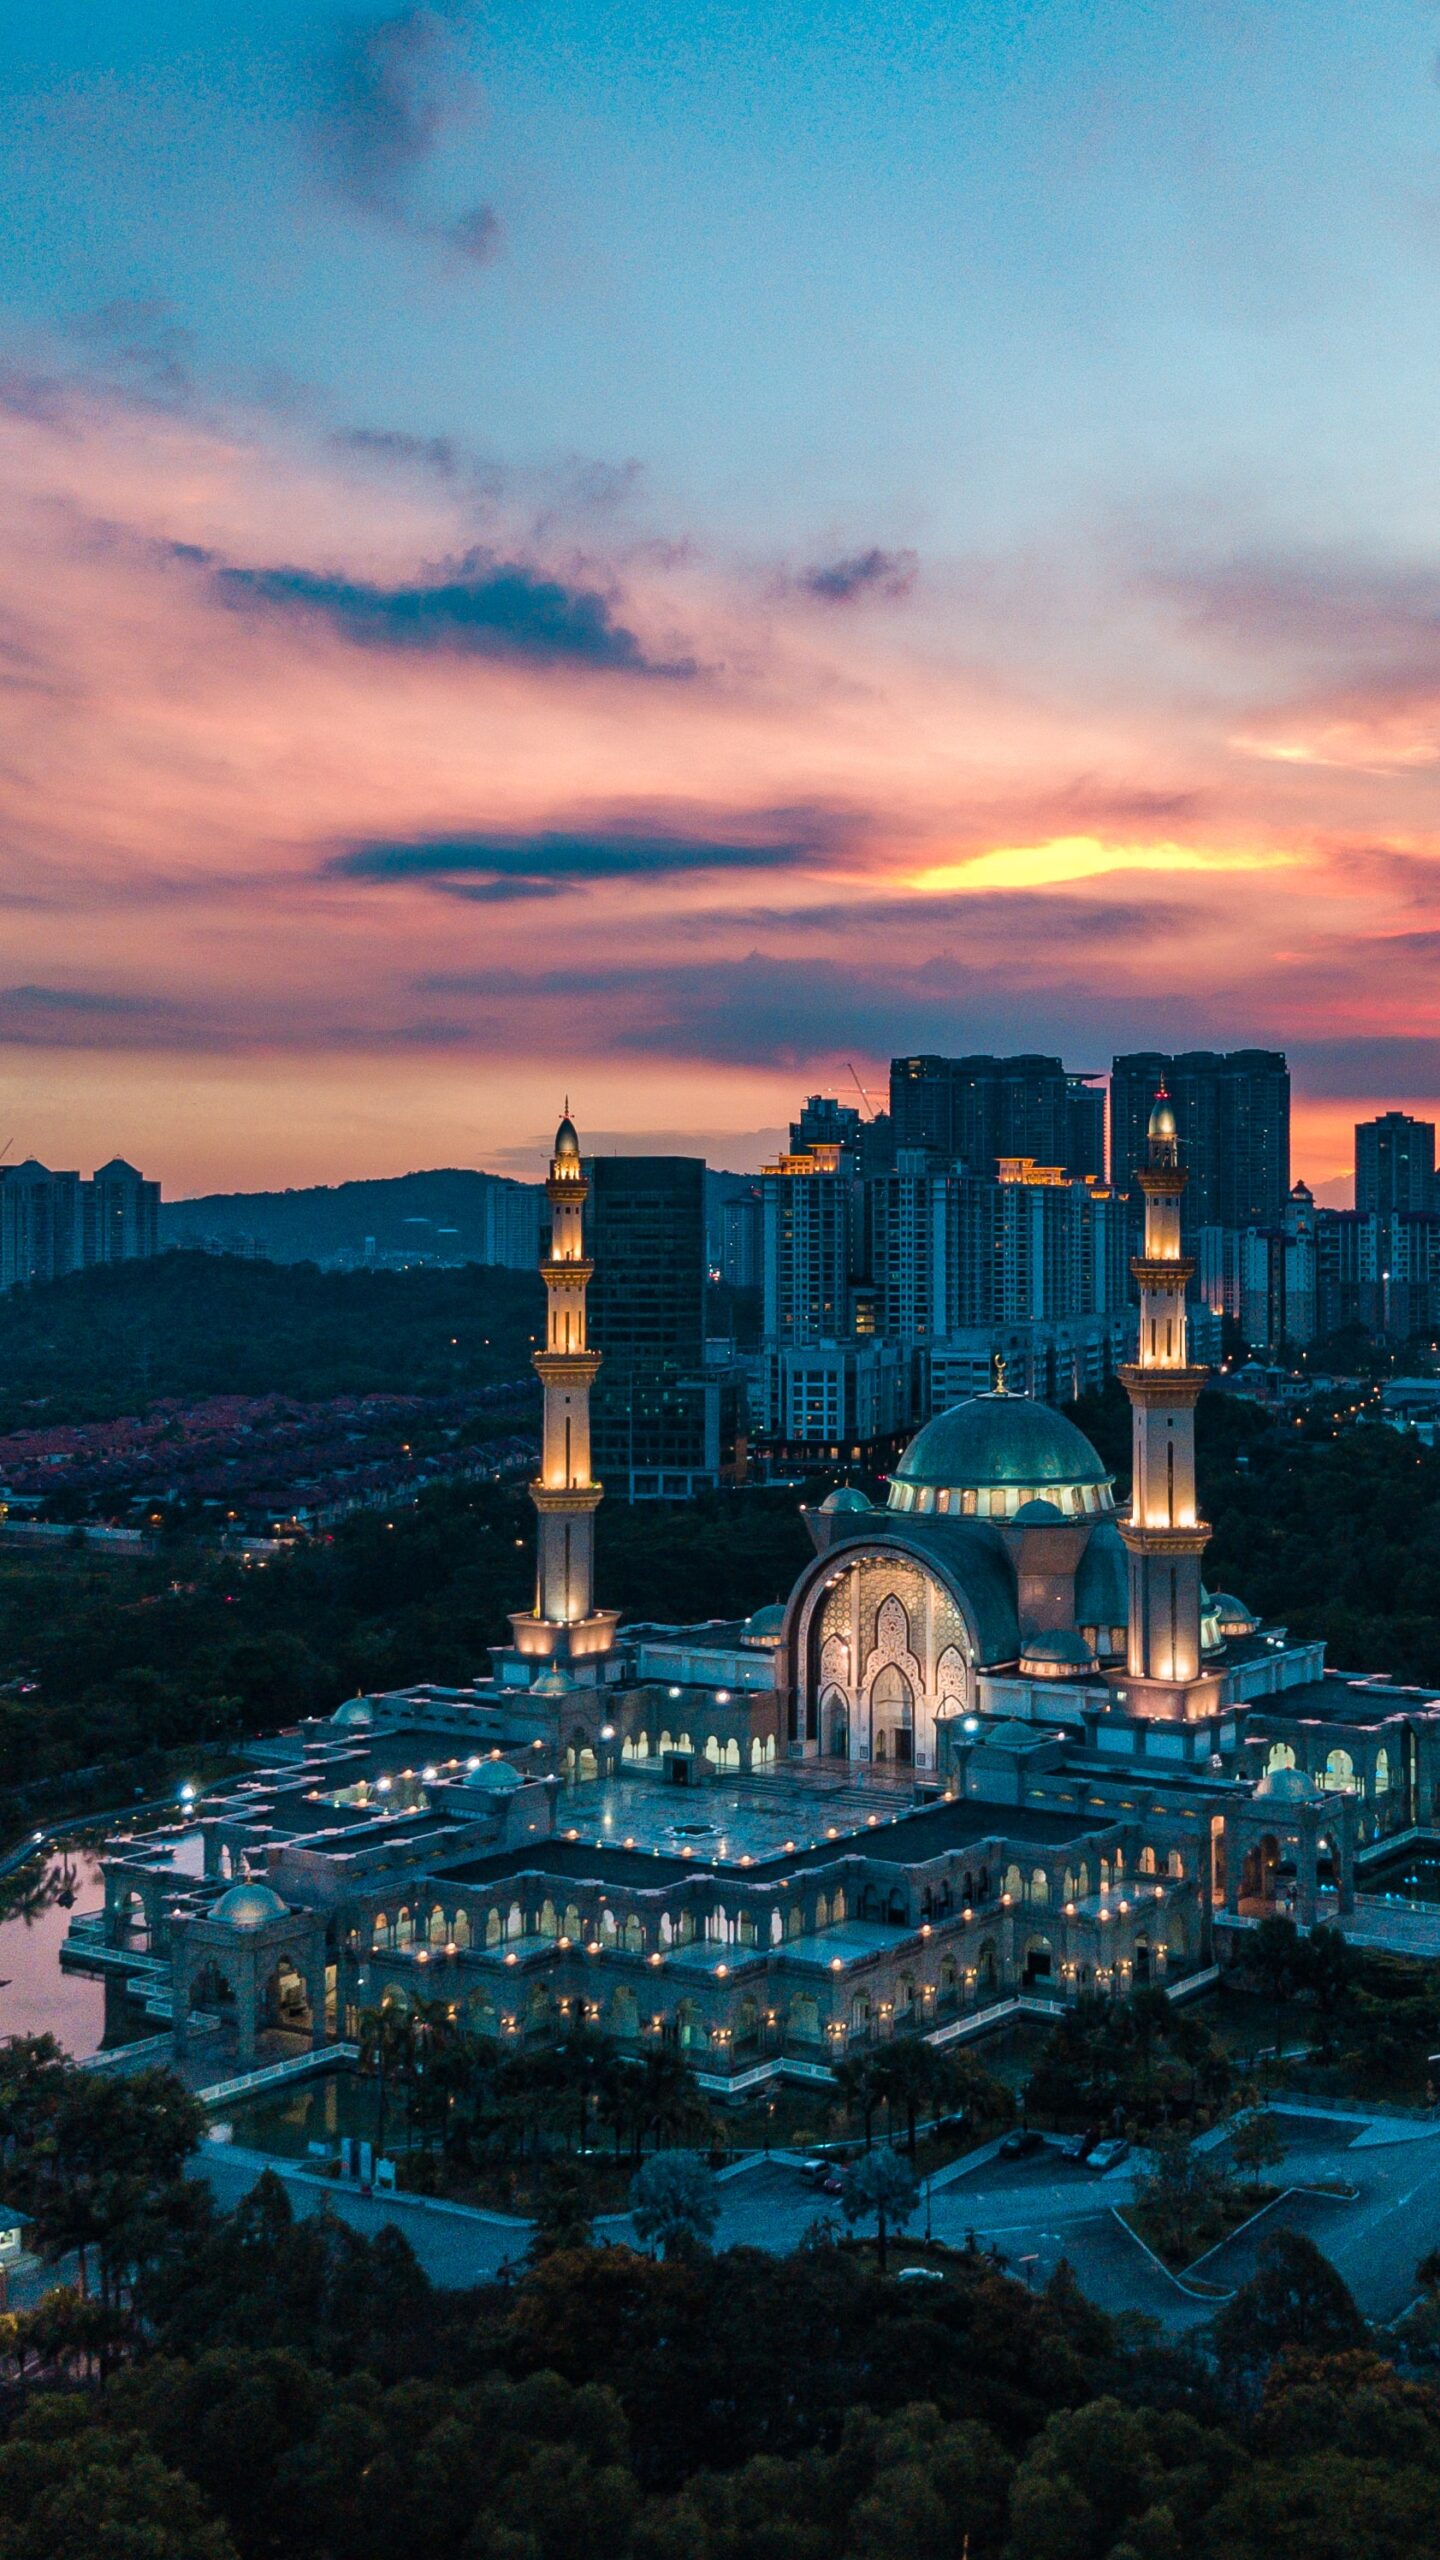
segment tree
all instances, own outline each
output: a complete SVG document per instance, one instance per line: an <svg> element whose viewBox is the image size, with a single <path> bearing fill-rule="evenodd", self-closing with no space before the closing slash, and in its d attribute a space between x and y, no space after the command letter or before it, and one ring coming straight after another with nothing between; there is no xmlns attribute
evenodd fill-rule
<svg viewBox="0 0 1440 2560"><path fill-rule="evenodd" d="M1272 2117L1265 2110L1255 2110L1242 2119L1230 2138L1230 2155L1237 2168L1252 2171L1254 2185L1258 2192L1263 2169L1277 2166L1286 2156L1287 2146Z"/></svg>
<svg viewBox="0 0 1440 2560"><path fill-rule="evenodd" d="M876 2223L878 2268L882 2276L887 2270L887 2249L889 2228L903 2229L913 2217L918 2201L919 2188L909 2163L889 2149L868 2152L846 2172L840 2201L846 2220L852 2224L873 2219Z"/></svg>
<svg viewBox="0 0 1440 2560"><path fill-rule="evenodd" d="M1149 2171L1140 2180L1134 2199L1134 2218L1143 2238L1167 2261L1178 2266L1187 2263L1222 2234L1224 2201L1230 2184L1228 2169L1211 2154L1203 2152L1182 2133L1155 2135L1151 2146Z"/></svg>
<svg viewBox="0 0 1440 2560"><path fill-rule="evenodd" d="M565 2157L549 2161L539 2175L529 2258L536 2263L556 2250L574 2250L593 2244L592 2216L586 2167Z"/></svg>
<svg viewBox="0 0 1440 2560"><path fill-rule="evenodd" d="M377 2152L384 2156L391 2091L398 2082L403 2081L408 2070L413 2031L408 2002L385 1997L379 2006L363 2010L359 2020L359 2070L376 2078L378 2087Z"/></svg>
<svg viewBox="0 0 1440 2560"><path fill-rule="evenodd" d="M1343 2279L1310 2239L1299 2233L1280 2230L1262 2242L1256 2274L1237 2291L1212 2324L1212 2341L1219 2366L1243 2387L1253 2382L1287 2346L1298 2346L1317 2356L1341 2354L1365 2344L1366 2326Z"/></svg>
<svg viewBox="0 0 1440 2560"><path fill-rule="evenodd" d="M849 2116L859 2114L862 2119L866 2151L872 2147L874 2115L885 2094L881 2068L881 2057L874 2053L847 2054L834 2068L835 2085Z"/></svg>
<svg viewBox="0 0 1440 2560"><path fill-rule="evenodd" d="M210 2518L202 2498L188 2480L159 2460L138 2435L116 2434L91 2424L84 2403L47 2397L26 2412L0 2452L0 2560L93 2560L102 2553L133 2560L234 2560L234 2547L222 2524Z"/></svg>
<svg viewBox="0 0 1440 2560"><path fill-rule="evenodd" d="M631 2205L637 2234L642 2241L658 2243L666 2259L695 2256L708 2246L720 2213L713 2180L703 2161L694 2152L657 2152L642 2166L631 2186Z"/></svg>
<svg viewBox="0 0 1440 2560"><path fill-rule="evenodd" d="M870 2060L870 2082L884 2098L891 2115L898 2104L904 2111L906 2122L906 2147L911 2163L915 2161L918 2111L922 2105L936 2110L954 2102L958 2075L950 2056L914 2035L899 2037Z"/></svg>

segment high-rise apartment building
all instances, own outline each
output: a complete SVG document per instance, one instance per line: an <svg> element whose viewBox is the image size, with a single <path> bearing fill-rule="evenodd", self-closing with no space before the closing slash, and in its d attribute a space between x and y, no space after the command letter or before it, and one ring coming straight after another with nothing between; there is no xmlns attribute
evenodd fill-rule
<svg viewBox="0 0 1440 2560"><path fill-rule="evenodd" d="M1008 1058L975 1055L953 1058L926 1055L892 1060L890 1079L891 1121L896 1152L923 1149L942 1166L958 1163L975 1175L994 1175L1001 1158L1028 1157L1037 1162L1068 1167L1072 1137L1070 1080L1059 1058L1031 1054Z"/></svg>
<svg viewBox="0 0 1440 2560"><path fill-rule="evenodd" d="M0 1167L0 1290L54 1280L84 1267L152 1257L158 1250L159 1187L121 1159L112 1160L87 1181L73 1171L53 1171L33 1158L19 1164Z"/></svg>
<svg viewBox="0 0 1440 2560"><path fill-rule="evenodd" d="M1382 1217L1440 1207L1435 1180L1435 1125L1393 1109L1355 1127L1355 1208L1360 1214Z"/></svg>
<svg viewBox="0 0 1440 2560"><path fill-rule="evenodd" d="M664 1491L692 1492L699 1481L715 1482L725 1461L716 1449L701 1381L705 1358L705 1167L700 1158L599 1156L587 1161L586 1255L595 1268L588 1303L589 1341L601 1359L590 1408L596 1477L622 1498Z"/></svg>
<svg viewBox="0 0 1440 2560"><path fill-rule="evenodd" d="M1062 1158L1066 1171L1079 1180L1106 1181L1106 1091L1103 1079L1094 1075L1070 1073L1066 1076L1067 1098L1067 1136Z"/></svg>
<svg viewBox="0 0 1440 2560"><path fill-rule="evenodd" d="M1175 1112L1181 1162L1188 1177L1182 1213L1187 1237L1205 1227L1280 1229L1289 1192L1290 1082L1284 1053L1244 1049L1236 1052L1136 1053L1114 1059L1110 1087L1110 1177L1113 1186L1139 1201L1138 1170L1146 1163L1147 1128L1156 1096L1162 1084Z"/></svg>

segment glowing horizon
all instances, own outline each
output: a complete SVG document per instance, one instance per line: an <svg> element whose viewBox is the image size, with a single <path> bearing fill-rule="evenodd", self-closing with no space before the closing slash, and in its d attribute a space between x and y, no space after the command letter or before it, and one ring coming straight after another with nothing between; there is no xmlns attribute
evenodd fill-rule
<svg viewBox="0 0 1440 2560"><path fill-rule="evenodd" d="M1102 1072L1116 1049L1281 1046L1292 1058L1296 1175L1337 1197L1356 1120L1391 1105L1437 1116L1440 671L1428 418L1440 364L1412 323L1440 257L1440 109L1411 15L1281 1L1178 30L1135 0L1043 26L992 0L951 28L766 1L705 37L671 0L631 28L592 4L370 8L343 22L301 1L147 0L109 29L19 2L0 38L12 152L0 178L0 501L9 537L0 560L0 1144L83 1169L121 1151L179 1193L345 1179L458 1161L538 1173L567 1085L588 1129L757 1166L809 1090L881 1089L892 1053L1040 1048Z"/></svg>

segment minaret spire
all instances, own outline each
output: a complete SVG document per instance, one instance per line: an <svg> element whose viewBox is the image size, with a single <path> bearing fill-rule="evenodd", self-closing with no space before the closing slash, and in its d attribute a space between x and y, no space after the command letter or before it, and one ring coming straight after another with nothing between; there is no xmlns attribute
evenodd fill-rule
<svg viewBox="0 0 1440 2560"><path fill-rule="evenodd" d="M568 1099L557 1131L546 1189L551 1211L549 1243L540 1263L547 1304L545 1343L531 1355L543 1389L542 1466L530 1489L538 1520L535 1610L511 1615L516 1651L572 1667L611 1650L617 1614L593 1609L594 1514L604 1491L591 1474L589 1398L601 1355L587 1345L586 1292L594 1268L586 1257L583 1212L589 1189Z"/></svg>
<svg viewBox="0 0 1440 2560"><path fill-rule="evenodd" d="M1147 1162L1136 1174L1146 1202L1143 1249L1131 1266L1140 1291L1139 1357L1120 1372L1133 1408L1132 1510L1121 1531L1130 1556L1128 1659L1124 1703L1130 1714L1191 1722L1215 1712L1219 1683L1201 1667L1200 1562L1210 1531L1197 1510L1194 1421L1196 1403L1208 1372L1188 1360L1186 1286L1195 1265L1181 1250L1181 1202L1188 1178L1180 1163L1176 1117L1162 1082L1148 1123Z"/></svg>

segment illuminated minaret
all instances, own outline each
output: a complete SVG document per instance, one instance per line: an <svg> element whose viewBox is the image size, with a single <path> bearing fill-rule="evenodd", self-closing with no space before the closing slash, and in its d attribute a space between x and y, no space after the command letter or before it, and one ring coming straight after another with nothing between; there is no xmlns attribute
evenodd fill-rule
<svg viewBox="0 0 1440 2560"><path fill-rule="evenodd" d="M1194 1410L1208 1371L1189 1362L1185 1287L1195 1266L1182 1252L1180 1207L1188 1176L1180 1166L1175 1113L1162 1087L1149 1119L1147 1162L1137 1175L1145 1200L1144 1243L1131 1267L1140 1292L1139 1358L1120 1372L1134 1414L1131 1517L1120 1528L1129 1556L1128 1674L1114 1684L1130 1714L1193 1721L1214 1712L1220 1683L1201 1666L1200 1562L1210 1531L1197 1512Z"/></svg>
<svg viewBox="0 0 1440 2560"><path fill-rule="evenodd" d="M586 1258L582 1216L588 1194L577 1134L567 1106L557 1131L546 1189L551 1211L550 1245L540 1264L547 1299L546 1342L532 1357L544 1391L541 1469L530 1490L538 1518L536 1598L533 1612L513 1613L511 1623L518 1654L574 1667L611 1650L618 1614L593 1608L594 1515L603 1493L591 1476L589 1398L601 1355L587 1345L586 1294L593 1267Z"/></svg>

